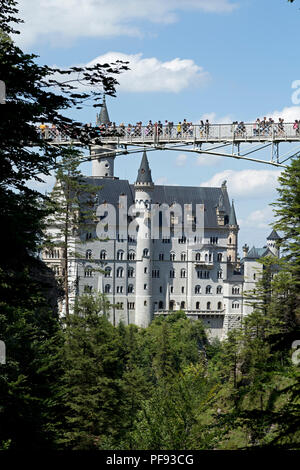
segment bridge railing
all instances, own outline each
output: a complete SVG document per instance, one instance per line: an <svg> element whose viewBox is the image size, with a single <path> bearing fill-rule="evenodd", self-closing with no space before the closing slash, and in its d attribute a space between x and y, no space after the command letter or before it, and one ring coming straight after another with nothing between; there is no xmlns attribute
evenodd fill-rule
<svg viewBox="0 0 300 470"><path fill-rule="evenodd" d="M198 124L194 125L181 125L180 127L176 124L172 125L156 126L113 126L102 129L98 127L84 129L71 136L66 132L59 132L56 128L48 127L39 130L42 138L57 143L62 143L72 141L80 141L81 137L90 134L91 140L99 138L102 141L129 142L148 142L150 143L182 141L193 142L221 142L230 140L239 142L250 141L257 141L276 140L280 141L289 140L300 140L300 128L295 128L294 123L286 123L282 124L274 123L264 127L260 126L256 123L247 123L245 124L211 124L202 126Z"/></svg>

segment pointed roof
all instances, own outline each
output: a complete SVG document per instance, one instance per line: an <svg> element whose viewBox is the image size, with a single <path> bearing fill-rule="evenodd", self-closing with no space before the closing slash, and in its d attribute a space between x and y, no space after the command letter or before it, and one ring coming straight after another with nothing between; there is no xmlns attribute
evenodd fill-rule
<svg viewBox="0 0 300 470"><path fill-rule="evenodd" d="M106 124L110 123L110 121L107 109L106 102L106 98L104 94L103 98L103 102L100 113L98 117L98 124Z"/></svg>
<svg viewBox="0 0 300 470"><path fill-rule="evenodd" d="M265 256L270 255L274 255L269 249L268 247L258 248L257 249L254 245L249 251L245 257L246 258L254 259L258 259Z"/></svg>
<svg viewBox="0 0 300 470"><path fill-rule="evenodd" d="M267 238L267 240L279 240L280 238L277 232L273 229L271 233Z"/></svg>
<svg viewBox="0 0 300 470"><path fill-rule="evenodd" d="M238 225L237 222L235 210L234 205L234 203L232 199L232 203L230 211L229 221L229 225Z"/></svg>
<svg viewBox="0 0 300 470"><path fill-rule="evenodd" d="M138 174L137 179L135 184L139 185L144 184L149 185L153 185L152 176L151 177L151 172L147 156L146 151L144 151L143 154L139 170L138 169Z"/></svg>

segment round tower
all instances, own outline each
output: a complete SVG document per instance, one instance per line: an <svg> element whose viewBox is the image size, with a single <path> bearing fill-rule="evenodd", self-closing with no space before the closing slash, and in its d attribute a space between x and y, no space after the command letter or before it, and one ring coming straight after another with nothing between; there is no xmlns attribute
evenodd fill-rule
<svg viewBox="0 0 300 470"><path fill-rule="evenodd" d="M113 178L114 176L114 161L116 154L112 151L115 150L115 145L105 145L105 147L98 145L90 145L90 153L93 159L92 162L92 177ZM104 96L100 114L97 118L97 124L105 126L109 125L110 121L107 109L105 95ZM94 157L97 156L97 158Z"/></svg>
<svg viewBox="0 0 300 470"><path fill-rule="evenodd" d="M151 212L152 194L154 186L146 153L144 151L137 179L135 183L135 206L139 214L137 220L139 227L137 234L136 263L136 291L135 314L135 324L141 327L147 327L150 323L152 319L152 255L151 222Z"/></svg>
<svg viewBox="0 0 300 470"><path fill-rule="evenodd" d="M267 237L267 246L274 255L279 258L280 254L280 250L278 244L280 240L280 238L278 234L275 230L272 230L271 234Z"/></svg>
<svg viewBox="0 0 300 470"><path fill-rule="evenodd" d="M238 237L239 225L238 227L235 211L234 204L233 200L232 202L228 224L229 228L227 250L228 260L232 262L232 263L236 263L237 261L237 255Z"/></svg>

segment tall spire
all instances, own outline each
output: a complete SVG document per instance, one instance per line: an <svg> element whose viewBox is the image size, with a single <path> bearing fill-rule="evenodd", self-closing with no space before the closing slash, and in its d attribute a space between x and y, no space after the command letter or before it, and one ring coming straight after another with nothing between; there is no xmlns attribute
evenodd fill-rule
<svg viewBox="0 0 300 470"><path fill-rule="evenodd" d="M103 102L100 113L98 116L98 124L106 124L110 123L110 121L107 109L106 102L106 97L104 94L103 98Z"/></svg>
<svg viewBox="0 0 300 470"><path fill-rule="evenodd" d="M229 225L236 225L236 226L238 225L237 222L235 210L234 206L234 202L232 199L232 203L230 212L229 221Z"/></svg>
<svg viewBox="0 0 300 470"><path fill-rule="evenodd" d="M135 184L143 186L144 185L149 186L153 186L153 183L151 173L147 156L146 151L144 151L141 162L140 167L138 171L138 174L137 179Z"/></svg>
<svg viewBox="0 0 300 470"><path fill-rule="evenodd" d="M267 238L267 240L272 240L270 241L276 240L280 240L280 237L277 232L273 229L271 233Z"/></svg>

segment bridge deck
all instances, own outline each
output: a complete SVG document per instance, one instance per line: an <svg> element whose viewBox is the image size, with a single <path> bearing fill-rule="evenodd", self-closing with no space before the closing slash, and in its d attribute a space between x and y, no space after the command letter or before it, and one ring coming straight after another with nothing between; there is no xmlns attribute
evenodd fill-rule
<svg viewBox="0 0 300 470"><path fill-rule="evenodd" d="M247 143L270 142L276 143L287 142L300 142L300 129L294 129L294 123L286 123L282 125L275 123L264 128L257 128L256 123L250 123L242 126L230 124L211 124L206 128L199 125L191 125L185 130L178 131L176 124L171 128L163 125L161 129L153 127L151 130L148 126L131 127L123 128L119 126L114 128L101 129L97 128L93 128L92 130L96 138L98 137L104 144L127 145L172 144L184 143L188 144L215 143ZM81 140L74 138L72 139L52 128L48 128L42 134L44 138L54 143L62 145L72 142L79 145Z"/></svg>

